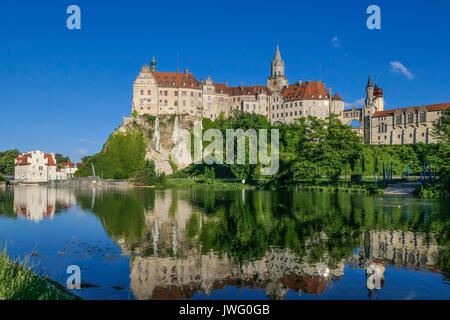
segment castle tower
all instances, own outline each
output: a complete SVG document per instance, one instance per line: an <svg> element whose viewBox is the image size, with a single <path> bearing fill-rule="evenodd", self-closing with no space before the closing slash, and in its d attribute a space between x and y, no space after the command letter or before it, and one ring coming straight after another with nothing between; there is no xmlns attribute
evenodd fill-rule
<svg viewBox="0 0 450 320"><path fill-rule="evenodd" d="M271 63L271 75L268 79L268 83L267 85L271 90L276 91L281 91L282 87L288 86L288 79L285 77L284 72L284 61L282 60L280 51L278 46L277 44L275 55L273 60Z"/></svg>
<svg viewBox="0 0 450 320"><path fill-rule="evenodd" d="M365 102L365 106L363 108L362 126L364 130L364 143L371 143L371 139L370 132L371 134L370 126L371 116L377 111L378 107L377 103L377 99L374 95L374 87L372 84L371 76L369 72L368 82L366 88L366 94L367 94Z"/></svg>
<svg viewBox="0 0 450 320"><path fill-rule="evenodd" d="M376 100L377 110L375 111L383 111L384 109L384 94L382 89L377 85L376 80L374 89L373 94Z"/></svg>
<svg viewBox="0 0 450 320"><path fill-rule="evenodd" d="M152 72L156 72L156 64L157 64L154 56L153 56L150 66L150 71Z"/></svg>
<svg viewBox="0 0 450 320"><path fill-rule="evenodd" d="M278 46L277 44L275 55L273 60L271 64L271 77L277 77L284 76L284 62L281 57L280 51Z"/></svg>
<svg viewBox="0 0 450 320"><path fill-rule="evenodd" d="M369 75L368 82L366 88L366 92L367 96L366 103L372 101L373 97L374 86L373 88L370 72Z"/></svg>

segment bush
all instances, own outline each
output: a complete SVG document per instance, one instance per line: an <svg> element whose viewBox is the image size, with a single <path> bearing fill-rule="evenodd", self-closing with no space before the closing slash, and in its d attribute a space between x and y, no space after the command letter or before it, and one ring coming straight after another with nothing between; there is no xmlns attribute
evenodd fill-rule
<svg viewBox="0 0 450 320"><path fill-rule="evenodd" d="M157 173L155 169L155 164L153 160L146 160L144 165L140 171L137 174L135 178L135 182L139 185L144 185L146 186L162 184L165 182L165 175L164 173L160 174Z"/></svg>

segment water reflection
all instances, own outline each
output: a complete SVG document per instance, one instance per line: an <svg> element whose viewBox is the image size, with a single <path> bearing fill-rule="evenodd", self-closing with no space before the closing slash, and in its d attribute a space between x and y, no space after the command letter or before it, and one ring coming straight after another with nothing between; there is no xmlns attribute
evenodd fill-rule
<svg viewBox="0 0 450 320"><path fill-rule="evenodd" d="M444 275L444 282L449 278L449 219L448 201L421 201L408 198L393 198L346 194L269 192L263 191L234 191L226 192L177 190L131 189L118 190L92 189L80 190L14 188L14 211L27 212L28 218L38 221L57 204L69 206L76 202L84 209L95 214L108 234L120 247L124 255L130 256L130 287L136 299L188 299L210 294L227 286L264 290L266 296L272 299L284 299L291 290L301 295L325 295L333 290L344 290L340 297L345 298L345 287L335 289L349 270L358 269L364 272L365 297L375 298L390 280L386 273L387 268L400 268L406 272L413 270ZM7 212L8 196L5 192L0 195L0 213Z"/></svg>
<svg viewBox="0 0 450 320"><path fill-rule="evenodd" d="M76 203L75 193L73 190L63 189L56 189L44 188L37 186L16 186L14 193L14 211L17 216L36 222L43 220L45 218L52 219L58 208L59 209L68 209L72 205Z"/></svg>

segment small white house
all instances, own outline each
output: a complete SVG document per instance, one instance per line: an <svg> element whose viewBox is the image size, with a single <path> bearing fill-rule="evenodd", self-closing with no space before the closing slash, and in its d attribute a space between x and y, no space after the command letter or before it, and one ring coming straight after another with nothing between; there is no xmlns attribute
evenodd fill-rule
<svg viewBox="0 0 450 320"><path fill-rule="evenodd" d="M55 160L55 157L53 153L47 154L39 150L36 150L25 153L22 153L15 161L15 174L14 176L16 181L29 182L44 182L54 180L59 180L63 177L60 172L57 172L57 168Z"/></svg>
<svg viewBox="0 0 450 320"><path fill-rule="evenodd" d="M66 180L68 177L72 177L73 175L78 169L77 165L71 162L69 158L68 161L58 164L58 167L60 167L61 172L65 174L66 176Z"/></svg>

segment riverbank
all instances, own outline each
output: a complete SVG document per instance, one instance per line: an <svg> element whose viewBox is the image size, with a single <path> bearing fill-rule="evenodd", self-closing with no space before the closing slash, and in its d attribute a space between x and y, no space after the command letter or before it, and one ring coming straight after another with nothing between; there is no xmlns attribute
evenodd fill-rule
<svg viewBox="0 0 450 320"><path fill-rule="evenodd" d="M6 255L6 250L0 251L0 300L78 300L82 299L73 294L57 282L55 282L46 277L41 277L31 271L31 269L26 262L13 261Z"/></svg>

